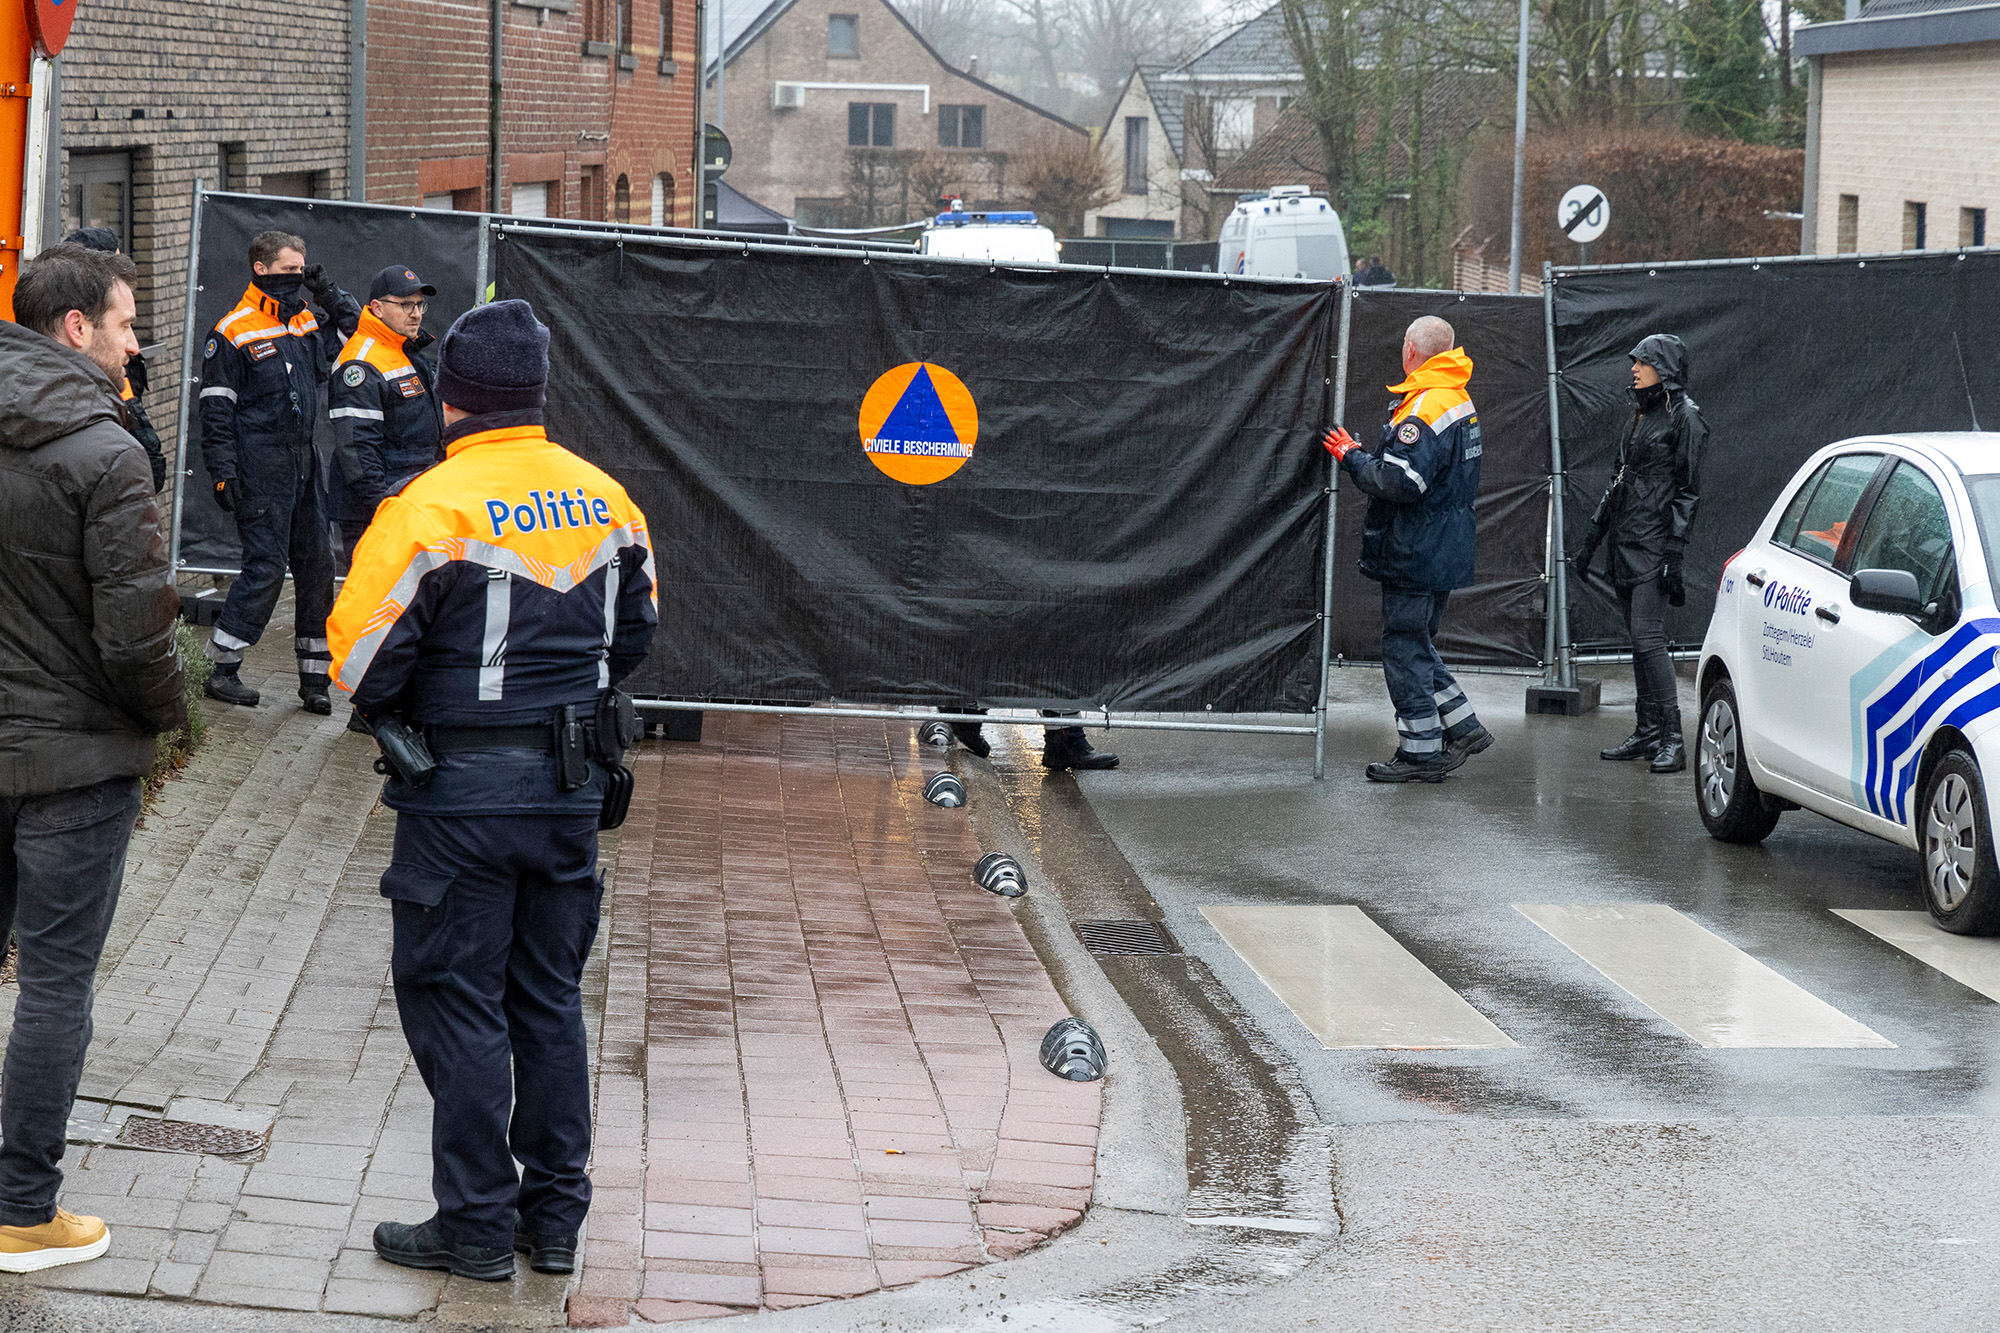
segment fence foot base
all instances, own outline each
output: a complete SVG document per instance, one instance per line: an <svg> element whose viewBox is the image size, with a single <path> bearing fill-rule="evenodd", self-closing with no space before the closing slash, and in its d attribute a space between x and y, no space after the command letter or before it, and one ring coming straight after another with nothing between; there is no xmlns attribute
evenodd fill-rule
<svg viewBox="0 0 2000 1333"><path fill-rule="evenodd" d="M181 602L180 618L193 625L203 627L213 626L219 617L225 600L224 594L214 587L183 595Z"/></svg>
<svg viewBox="0 0 2000 1333"><path fill-rule="evenodd" d="M663 738L669 741L698 742L702 739L703 712L695 710L674 709L666 711L665 716L659 724Z"/></svg>
<svg viewBox="0 0 2000 1333"><path fill-rule="evenodd" d="M1546 715L1579 716L1598 708L1601 695L1601 681L1594 678L1579 678L1574 686L1568 687L1546 683L1538 683L1529 687L1526 696L1526 712L1530 715Z"/></svg>

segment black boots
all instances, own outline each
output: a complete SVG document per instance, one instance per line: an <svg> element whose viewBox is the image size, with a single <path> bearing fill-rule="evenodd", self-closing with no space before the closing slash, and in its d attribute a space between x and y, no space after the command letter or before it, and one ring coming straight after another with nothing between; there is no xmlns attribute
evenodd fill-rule
<svg viewBox="0 0 2000 1333"><path fill-rule="evenodd" d="M514 1238L515 1251L529 1256L529 1266L534 1272L548 1274L571 1274L574 1270L578 1237L573 1233L563 1236L535 1234L528 1231L524 1220L517 1215Z"/></svg>
<svg viewBox="0 0 2000 1333"><path fill-rule="evenodd" d="M1104 770L1116 768L1119 763L1118 755L1095 751L1088 741L1081 726L1065 727L1046 730L1042 766L1052 770Z"/></svg>
<svg viewBox="0 0 2000 1333"><path fill-rule="evenodd" d="M330 681L326 675L301 675L298 693L305 711L324 716L331 714Z"/></svg>
<svg viewBox="0 0 2000 1333"><path fill-rule="evenodd" d="M233 705L255 707L259 702L260 696L257 690L242 683L239 676L239 663L216 664L212 674L203 687L203 692L206 697Z"/></svg>
<svg viewBox="0 0 2000 1333"><path fill-rule="evenodd" d="M1483 752L1493 744L1495 738L1481 724L1475 721L1470 730L1458 737L1447 737L1446 744L1448 749L1464 759Z"/></svg>
<svg viewBox="0 0 2000 1333"><path fill-rule="evenodd" d="M1438 755L1420 760L1407 756L1399 749L1390 761L1371 763L1366 766L1365 775L1368 781L1383 783L1402 783L1411 782L1440 783L1450 773L1463 764L1471 751L1447 745Z"/></svg>
<svg viewBox="0 0 2000 1333"><path fill-rule="evenodd" d="M990 743L983 737L982 724L974 723L955 722L949 724L954 737L959 744L977 757L985 758L989 756L991 748Z"/></svg>
<svg viewBox="0 0 2000 1333"><path fill-rule="evenodd" d="M1677 704L1662 706L1658 712L1659 743L1650 765L1650 771L1656 774L1669 774L1683 771L1686 767L1685 749L1680 712Z"/></svg>
<svg viewBox="0 0 2000 1333"><path fill-rule="evenodd" d="M1622 761L1653 757L1660 746L1661 730L1659 711L1651 702L1640 700L1637 705L1637 724L1633 733L1620 744L1600 751L1601 760Z"/></svg>
<svg viewBox="0 0 2000 1333"><path fill-rule="evenodd" d="M373 1243L378 1256L391 1263L410 1268L447 1271L459 1276L482 1281L506 1281L514 1276L515 1264L513 1250L449 1244L444 1237L436 1216L426 1222L415 1225L383 1221L374 1230Z"/></svg>

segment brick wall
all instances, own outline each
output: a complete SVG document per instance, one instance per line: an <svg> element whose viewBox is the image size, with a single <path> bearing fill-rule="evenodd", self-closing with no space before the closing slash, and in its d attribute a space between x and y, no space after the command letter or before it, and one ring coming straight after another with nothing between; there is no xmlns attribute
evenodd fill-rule
<svg viewBox="0 0 2000 1333"><path fill-rule="evenodd" d="M193 182L197 177L215 183L228 144L242 147L230 155L233 188L257 191L271 174L313 173L326 198L345 195L348 125L348 0L289 0L282 6L188 0L91 0L81 6L62 63L62 129L66 163L87 152L122 151L132 155L132 211L128 248L139 269L139 341L165 344L150 360L149 408L170 452L178 443L182 330ZM74 203L65 181L64 226L73 225Z"/></svg>
<svg viewBox="0 0 2000 1333"><path fill-rule="evenodd" d="M895 104L895 151L944 153L965 160L964 179L956 183L972 204L986 194L1005 197L1005 158L1042 134L1083 132L941 62L882 0L799 0L756 42L729 64L726 79L726 128L735 154L727 178L731 185L764 205L793 216L800 201L846 196L850 178L848 119L850 102ZM984 107L984 149L939 148L938 108L946 104ZM807 90L800 109L773 108L774 84L780 81L929 85L929 110L922 91ZM828 49L828 19L834 13L858 16L858 56L830 56ZM912 218L927 215L935 201L912 199Z"/></svg>
<svg viewBox="0 0 2000 1333"><path fill-rule="evenodd" d="M1905 202L1926 203L1928 249L1957 247L1961 207L1987 208L1989 229L2000 225L2000 42L1823 57L1816 248L1823 255L1837 252L1840 195L1857 197L1855 249L1863 253L1903 249ZM1988 230L1989 243L2000 243L2000 235Z"/></svg>

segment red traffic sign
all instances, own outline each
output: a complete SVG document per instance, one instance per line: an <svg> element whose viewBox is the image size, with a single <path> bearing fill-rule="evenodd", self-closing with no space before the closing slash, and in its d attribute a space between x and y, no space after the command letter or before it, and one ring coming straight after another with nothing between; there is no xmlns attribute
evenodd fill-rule
<svg viewBox="0 0 2000 1333"><path fill-rule="evenodd" d="M26 0L25 6L29 28L38 54L45 58L53 58L60 53L68 39L80 0Z"/></svg>

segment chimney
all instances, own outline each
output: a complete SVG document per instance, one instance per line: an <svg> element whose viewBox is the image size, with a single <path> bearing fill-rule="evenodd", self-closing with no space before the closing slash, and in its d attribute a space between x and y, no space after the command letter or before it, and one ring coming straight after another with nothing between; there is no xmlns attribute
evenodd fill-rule
<svg viewBox="0 0 2000 1333"><path fill-rule="evenodd" d="M968 57L966 71L971 77L978 78L978 56L975 54ZM1855 6L1856 0L1849 0L1850 7Z"/></svg>
<svg viewBox="0 0 2000 1333"><path fill-rule="evenodd" d="M1844 18L1849 21L1861 18L1862 0L1845 0Z"/></svg>

